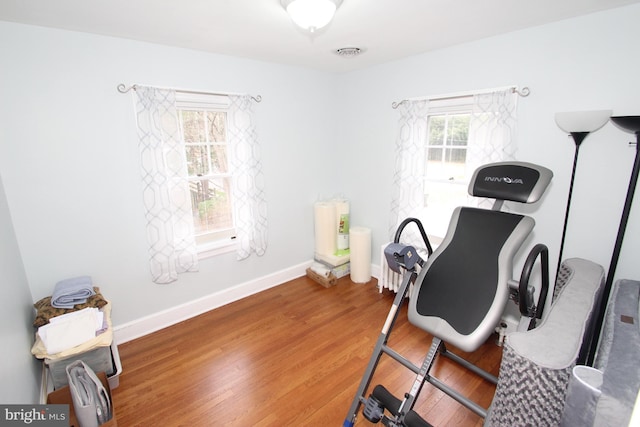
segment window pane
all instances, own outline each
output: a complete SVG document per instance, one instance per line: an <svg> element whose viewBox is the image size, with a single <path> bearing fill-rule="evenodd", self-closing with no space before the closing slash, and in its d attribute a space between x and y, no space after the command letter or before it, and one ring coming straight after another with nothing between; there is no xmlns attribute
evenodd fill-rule
<svg viewBox="0 0 640 427"><path fill-rule="evenodd" d="M443 143L445 127L445 116L430 116L428 125L429 127L428 145L442 145Z"/></svg>
<svg viewBox="0 0 640 427"><path fill-rule="evenodd" d="M448 181L457 182L465 182L465 169L466 153L466 149L448 149L446 155L447 155L446 168L446 173Z"/></svg>
<svg viewBox="0 0 640 427"><path fill-rule="evenodd" d="M191 142L206 142L205 133L204 112L198 111L182 110L182 119L184 135L184 141L188 143Z"/></svg>
<svg viewBox="0 0 640 427"><path fill-rule="evenodd" d="M468 137L470 114L443 114L429 117L430 128L428 145L433 146L444 145L445 148L428 148L428 155L426 177L431 180L439 181L460 182L464 180L465 165L466 159L466 148ZM431 138L439 138L435 141Z"/></svg>
<svg viewBox="0 0 640 427"><path fill-rule="evenodd" d="M467 146L469 125L470 115L457 115L449 117L448 130L448 145L459 146Z"/></svg>
<svg viewBox="0 0 640 427"><path fill-rule="evenodd" d="M211 165L212 169L212 173L220 174L224 174L228 172L227 153L227 149L226 145L219 144L215 144L210 146Z"/></svg>
<svg viewBox="0 0 640 427"><path fill-rule="evenodd" d="M428 148L428 159L426 171L426 176L430 179L438 180L442 179L446 179L446 165L442 157L444 152L444 148Z"/></svg>
<svg viewBox="0 0 640 427"><path fill-rule="evenodd" d="M209 170L207 154L207 145L188 145L184 148L186 149L188 176L200 176L208 174Z"/></svg>
<svg viewBox="0 0 640 427"><path fill-rule="evenodd" d="M448 149L446 158L447 157L446 161L449 163L461 163L463 167L466 161L466 149Z"/></svg>
<svg viewBox="0 0 640 427"><path fill-rule="evenodd" d="M232 215L230 197L230 178L217 178L219 179L196 180L190 182L190 189L194 219L195 233L199 234L227 229L233 227Z"/></svg>
<svg viewBox="0 0 640 427"><path fill-rule="evenodd" d="M209 128L209 142L222 142L226 141L226 112L208 111L207 116Z"/></svg>
<svg viewBox="0 0 640 427"><path fill-rule="evenodd" d="M452 107L449 111L438 111L438 115L429 116L429 140L427 146L428 153L425 180L425 208L423 213L425 229L430 236L440 238L444 237L454 207L466 204L467 182L465 167L469 132L470 115L467 109L461 108L455 111Z"/></svg>
<svg viewBox="0 0 640 427"><path fill-rule="evenodd" d="M178 106L188 172L196 241L203 248L210 243L227 240L235 235L230 188L231 172L228 160L226 114L225 105L217 99L206 99L209 97L191 97L180 101L185 103Z"/></svg>
<svg viewBox="0 0 640 427"><path fill-rule="evenodd" d="M442 161L442 157L443 149L441 148L429 148L428 151L428 161L438 161L438 162Z"/></svg>

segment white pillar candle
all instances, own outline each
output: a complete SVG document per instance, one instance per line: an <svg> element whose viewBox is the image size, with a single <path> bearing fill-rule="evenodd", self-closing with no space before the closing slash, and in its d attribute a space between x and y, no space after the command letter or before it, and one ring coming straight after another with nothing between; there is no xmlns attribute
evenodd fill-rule
<svg viewBox="0 0 640 427"><path fill-rule="evenodd" d="M316 202L314 206L315 243L315 252L322 255L333 255L336 250L337 233L336 216L336 211L335 204L331 202Z"/></svg>
<svg viewBox="0 0 640 427"><path fill-rule="evenodd" d="M351 261L350 272L351 280L356 283L368 283L371 279L371 229L364 227L350 227L350 263Z"/></svg>

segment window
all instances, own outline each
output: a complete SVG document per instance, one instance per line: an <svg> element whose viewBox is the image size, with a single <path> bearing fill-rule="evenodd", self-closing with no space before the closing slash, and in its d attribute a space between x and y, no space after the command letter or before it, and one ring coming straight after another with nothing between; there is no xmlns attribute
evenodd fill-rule
<svg viewBox="0 0 640 427"><path fill-rule="evenodd" d="M467 191L469 176L467 176L467 152L469 136L469 127L471 116L471 96L431 102L427 121L427 142L424 194L425 216L425 229L437 244L446 232L451 214L455 207L467 204Z"/></svg>
<svg viewBox="0 0 640 427"><path fill-rule="evenodd" d="M191 94L178 92L175 98L181 133L184 143L195 236L198 247L203 248L217 242L230 242L235 236L234 222L232 212L231 181L231 172L228 160L227 115L229 105L227 97L214 95Z"/></svg>

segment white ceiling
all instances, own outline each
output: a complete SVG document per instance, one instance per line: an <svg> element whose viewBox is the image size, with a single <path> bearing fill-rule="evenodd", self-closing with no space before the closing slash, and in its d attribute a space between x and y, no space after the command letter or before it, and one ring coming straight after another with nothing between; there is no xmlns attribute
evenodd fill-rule
<svg viewBox="0 0 640 427"><path fill-rule="evenodd" d="M636 3L640 0L343 0L332 23L311 37L293 25L279 0L0 0L0 20L100 34L305 67L334 72L345 72L448 46L598 11ZM333 51L343 47L359 47L365 52L356 58L339 57Z"/></svg>

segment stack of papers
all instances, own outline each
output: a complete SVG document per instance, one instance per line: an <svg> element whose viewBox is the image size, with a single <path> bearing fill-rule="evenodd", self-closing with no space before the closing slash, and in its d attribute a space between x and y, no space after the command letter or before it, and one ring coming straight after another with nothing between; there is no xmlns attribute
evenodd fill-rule
<svg viewBox="0 0 640 427"><path fill-rule="evenodd" d="M38 334L44 344L46 349L49 354L55 354L79 345L96 337L96 332L103 329L104 315L100 310L94 307L91 307L70 313L51 318L48 324L41 326L38 330Z"/></svg>

